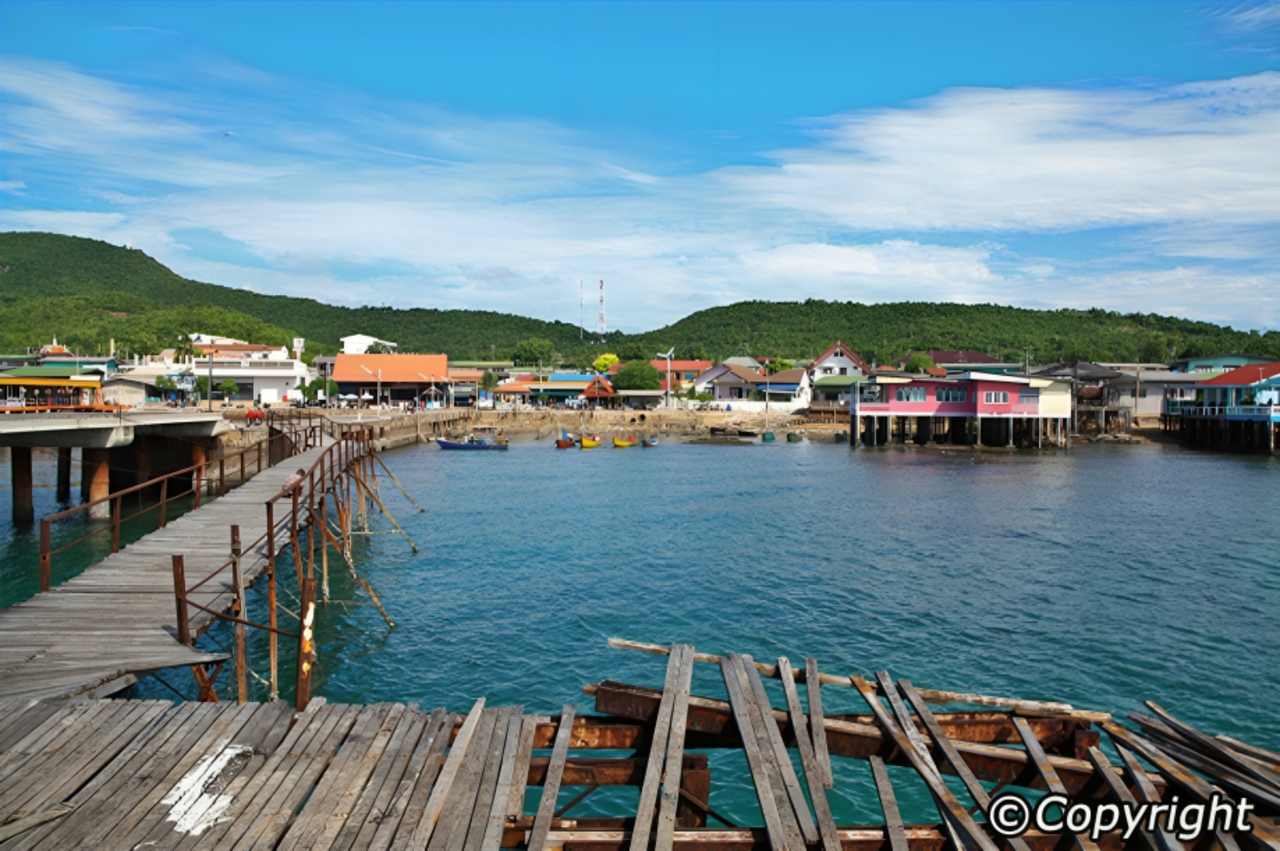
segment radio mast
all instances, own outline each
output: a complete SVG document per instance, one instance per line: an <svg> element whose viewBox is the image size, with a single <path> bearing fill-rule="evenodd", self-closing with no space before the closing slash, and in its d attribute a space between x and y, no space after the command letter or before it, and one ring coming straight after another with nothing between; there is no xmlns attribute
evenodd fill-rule
<svg viewBox="0 0 1280 851"><path fill-rule="evenodd" d="M605 298L605 283L603 279L599 283L599 299L598 334L599 342L603 343L605 339L606 329Z"/></svg>
<svg viewBox="0 0 1280 851"><path fill-rule="evenodd" d="M580 340L582 340L585 332L584 325L584 292L582 279L580 279L580 323Z"/></svg>

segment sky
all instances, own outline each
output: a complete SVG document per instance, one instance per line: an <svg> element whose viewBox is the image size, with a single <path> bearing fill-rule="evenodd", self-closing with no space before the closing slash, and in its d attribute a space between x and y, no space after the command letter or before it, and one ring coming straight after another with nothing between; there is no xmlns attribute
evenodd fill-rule
<svg viewBox="0 0 1280 851"><path fill-rule="evenodd" d="M607 327L635 333L668 324L698 309L745 300L940 301L1169 314L1261 330L1280 328L1280 2L824 2L126 3L0 2L0 230L37 230L91 237L141 249L185 277L262 292L305 296L336 304L495 310L597 327L597 282L607 282Z"/></svg>

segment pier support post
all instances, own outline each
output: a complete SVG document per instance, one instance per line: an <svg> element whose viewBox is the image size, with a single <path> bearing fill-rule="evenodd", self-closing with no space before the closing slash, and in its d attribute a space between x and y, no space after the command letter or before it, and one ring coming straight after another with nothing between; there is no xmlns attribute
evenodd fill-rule
<svg viewBox="0 0 1280 851"><path fill-rule="evenodd" d="M82 487L87 503L107 497L110 492L110 474L108 449L82 449ZM88 512L91 519L98 520L108 519L112 511L109 503L103 502L90 508Z"/></svg>
<svg viewBox="0 0 1280 851"><path fill-rule="evenodd" d="M57 452L56 483L56 498L61 504L70 501L70 486L72 451L71 447L58 447Z"/></svg>
<svg viewBox="0 0 1280 851"><path fill-rule="evenodd" d="M15 527L24 527L31 525L34 521L32 465L32 450L28 447L10 447L12 498L12 520Z"/></svg>

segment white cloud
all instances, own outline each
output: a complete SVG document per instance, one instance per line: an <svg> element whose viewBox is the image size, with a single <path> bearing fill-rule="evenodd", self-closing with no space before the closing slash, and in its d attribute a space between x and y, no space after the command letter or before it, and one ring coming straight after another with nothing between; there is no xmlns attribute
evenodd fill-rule
<svg viewBox="0 0 1280 851"><path fill-rule="evenodd" d="M1280 306L1264 295L1270 277L1249 265L1274 261L1280 205L1280 160L1271 152L1280 133L1280 74L1141 90L957 89L903 108L840 115L813 123L813 144L775 152L773 164L669 176L658 162L635 162L600 140L541 120L485 119L293 83L230 63L201 59L206 88L127 85L40 60L4 57L0 65L6 120L0 128L3 171L21 163L23 180L0 183L25 190L28 209L0 210L3 227L67 232L136 245L190 278L342 302L492 309L576 322L578 280L608 280L611 324L635 331L669 322L692 310L747 298L986 301L1187 313L1248 324L1280 325ZM997 243L1006 235L1030 232L1053 234L1112 225L1131 229L1089 265L1042 250L1025 258ZM262 262L244 266L172 236L185 229L209 230Z"/></svg>

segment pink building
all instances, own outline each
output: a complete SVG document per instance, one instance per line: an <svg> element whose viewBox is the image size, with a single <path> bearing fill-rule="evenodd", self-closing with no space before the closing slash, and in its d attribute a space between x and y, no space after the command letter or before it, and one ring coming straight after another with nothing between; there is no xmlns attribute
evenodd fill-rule
<svg viewBox="0 0 1280 851"><path fill-rule="evenodd" d="M971 372L945 376L882 371L860 385L850 404L851 427L866 446L900 443L1005 446L1064 445L1070 419L1070 391L1068 383L1035 377Z"/></svg>

